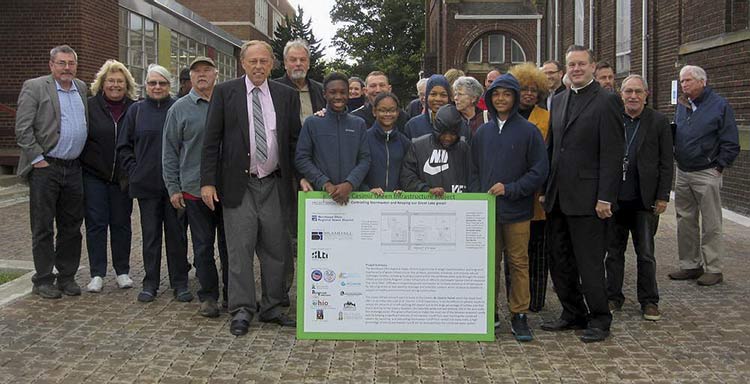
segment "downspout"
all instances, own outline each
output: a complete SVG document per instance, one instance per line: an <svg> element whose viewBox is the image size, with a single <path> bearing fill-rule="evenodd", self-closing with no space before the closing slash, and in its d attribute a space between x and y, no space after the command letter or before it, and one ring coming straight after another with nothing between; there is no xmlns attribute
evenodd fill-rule
<svg viewBox="0 0 750 384"><path fill-rule="evenodd" d="M589 0L589 41L588 48L593 51L594 49L593 43L594 39L593 40L594 29L593 27L594 23L594 18L593 13L594 7L593 3L595 2L593 0Z"/></svg>
<svg viewBox="0 0 750 384"><path fill-rule="evenodd" d="M641 62L642 71L641 76L645 79L647 79L647 65L648 59L647 55L648 49L648 0L642 0L642 64Z"/></svg>
<svg viewBox="0 0 750 384"><path fill-rule="evenodd" d="M539 68L541 65L541 18L537 18L537 31L536 52L536 64Z"/></svg>
<svg viewBox="0 0 750 384"><path fill-rule="evenodd" d="M555 60L559 60L559 35L560 31L559 6L559 0L555 0L555 36L554 41L555 45L554 52Z"/></svg>

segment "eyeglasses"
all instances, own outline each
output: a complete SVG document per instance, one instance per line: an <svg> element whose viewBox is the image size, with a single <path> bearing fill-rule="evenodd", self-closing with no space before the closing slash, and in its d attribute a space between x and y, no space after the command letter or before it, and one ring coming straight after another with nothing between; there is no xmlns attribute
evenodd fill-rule
<svg viewBox="0 0 750 384"><path fill-rule="evenodd" d="M455 92L454 95L454 97L462 97L469 96L468 94L461 92Z"/></svg>
<svg viewBox="0 0 750 384"><path fill-rule="evenodd" d="M645 92L645 90L641 89L628 89L630 88L622 90L623 95L624 94L628 94L643 95Z"/></svg>
<svg viewBox="0 0 750 384"><path fill-rule="evenodd" d="M270 64L270 60L268 59L251 59L246 62L251 66L255 66L259 64L263 66Z"/></svg>
<svg viewBox="0 0 750 384"><path fill-rule="evenodd" d="M58 67L59 67L63 68L67 66L70 67L74 67L78 64L77 63L76 61L57 61L52 63Z"/></svg>
<svg viewBox="0 0 750 384"><path fill-rule="evenodd" d="M117 85L124 84L125 82L125 80L121 79L106 79L105 82L109 85Z"/></svg>
<svg viewBox="0 0 750 384"><path fill-rule="evenodd" d="M538 92L538 88L524 87L520 89L521 92L525 92L536 93Z"/></svg>
<svg viewBox="0 0 750 384"><path fill-rule="evenodd" d="M153 80L147 82L147 85L153 87L158 85L162 87L164 87L169 86L169 82L165 81L157 81Z"/></svg>

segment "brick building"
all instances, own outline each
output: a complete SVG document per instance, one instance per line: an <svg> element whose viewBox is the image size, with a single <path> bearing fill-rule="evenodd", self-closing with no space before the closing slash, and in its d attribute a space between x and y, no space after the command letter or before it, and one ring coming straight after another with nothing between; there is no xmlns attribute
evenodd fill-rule
<svg viewBox="0 0 750 384"><path fill-rule="evenodd" d="M521 57L515 44L523 50L526 60L538 63L550 59L564 60L565 48L574 43L592 48L599 61L608 61L615 69L618 82L631 73L645 74L651 89L650 105L669 116L673 115L672 89L682 66L688 64L699 65L707 71L709 85L732 104L740 131L741 152L733 167L725 171L722 195L725 207L746 215L750 213L750 70L750 0L733 0L708 2L696 0L543 0L539 1L505 0L488 1L426 0L425 72L442 72L451 67L460 68L481 80L489 69L495 66L505 69ZM491 36L502 35L503 39ZM504 41L504 45L495 42Z"/></svg>
<svg viewBox="0 0 750 384"><path fill-rule="evenodd" d="M169 69L175 78L196 56L205 55L213 58L217 64L220 82L236 77L241 71L238 61L240 47L244 40L259 39L270 41L276 24L282 22L285 14L294 15L294 10L286 0L217 0L209 1L187 0L178 2L173 0L102 0L98 1L72 0L63 2L47 0L14 1L0 0L0 39L5 42L7 66L0 74L0 162L3 172L8 173L16 166L19 152L15 144L14 121L15 106L23 81L48 73L48 51L56 45L67 44L74 48L79 56L78 77L89 84L105 59L116 58L126 64L138 82L143 82L148 64L157 63Z"/></svg>

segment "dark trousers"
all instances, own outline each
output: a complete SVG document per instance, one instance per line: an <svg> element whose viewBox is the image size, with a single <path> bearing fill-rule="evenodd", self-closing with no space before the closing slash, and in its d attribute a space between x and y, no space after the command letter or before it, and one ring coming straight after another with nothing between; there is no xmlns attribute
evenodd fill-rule
<svg viewBox="0 0 750 384"><path fill-rule="evenodd" d="M531 221L529 245L528 247L529 263L530 297L529 311L538 312L544 307L548 276L548 258L545 253L545 230L546 220L539 220L537 221Z"/></svg>
<svg viewBox="0 0 750 384"><path fill-rule="evenodd" d="M637 298L642 307L648 304L658 304L659 298L656 277L656 267L654 239L658 225L659 217L650 210L646 210L640 203L624 202L618 202L621 209L617 211L609 222L607 255L605 261L607 277L607 292L609 300L614 301L621 305L625 298L622 291L624 272L625 253L629 235L632 234L633 243L636 255L637 275Z"/></svg>
<svg viewBox="0 0 750 384"><path fill-rule="evenodd" d="M563 308L561 318L568 321L577 322L588 320L588 326L605 330L609 330L612 318L608 305L606 289L604 260L606 235L606 222L595 216L567 216L560 211L558 204L547 216L546 236L549 259L550 272L555 289Z"/></svg>
<svg viewBox="0 0 750 384"><path fill-rule="evenodd" d="M208 299L219 300L219 281L214 254L214 243L218 236L219 257L222 274L222 289L224 300L228 300L227 294L228 280L227 247L225 237L221 205L214 202L215 211L213 211L204 204L202 200L185 200L186 212L191 233L194 253L194 264L199 282L201 286L197 293L200 301Z"/></svg>
<svg viewBox="0 0 750 384"><path fill-rule="evenodd" d="M50 160L48 167L32 169L29 175L30 211L30 223L32 234L32 249L35 271L32 281L35 286L53 284L56 277L59 283L73 281L80 263L82 241L81 228L83 220L83 193L82 172L78 161L54 162ZM53 268L57 268L58 276L53 275ZM55 237L55 226L58 232Z"/></svg>
<svg viewBox="0 0 750 384"><path fill-rule="evenodd" d="M102 277L106 276L107 268L107 234L109 229L111 255L113 267L116 275L129 274L130 264L129 265L132 233L131 226L131 218L133 203L127 192L122 191L119 184L107 182L88 172L83 171L83 179L85 210L85 217L87 246L90 268L90 274L92 278L96 276Z"/></svg>
<svg viewBox="0 0 750 384"><path fill-rule="evenodd" d="M173 208L166 193L160 198L137 198L140 212L143 244L143 259L145 274L143 281L143 290L157 291L160 283L160 275L162 240L162 233L164 233L167 257L167 263L171 288L176 289L187 288L190 265L187 259L187 249L186 228L184 222L184 211L178 216L178 211Z"/></svg>
<svg viewBox="0 0 750 384"><path fill-rule="evenodd" d="M548 258L545 253L545 231L546 221L542 220L530 221L530 233L528 245L529 290L530 298L529 307L529 311L538 312L543 308L545 301L546 291L548 276ZM507 253L503 260L507 298L511 298L511 281Z"/></svg>

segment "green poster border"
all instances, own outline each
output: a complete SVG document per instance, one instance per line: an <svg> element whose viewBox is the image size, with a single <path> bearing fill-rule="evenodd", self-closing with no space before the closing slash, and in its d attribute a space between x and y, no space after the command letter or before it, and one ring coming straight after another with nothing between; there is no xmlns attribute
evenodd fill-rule
<svg viewBox="0 0 750 384"><path fill-rule="evenodd" d="M495 196L479 193L447 194L441 199L450 200L476 200L487 201L488 213L488 234L487 261L488 269L487 294L488 300L487 307L487 333L358 333L336 332L305 332L304 327L304 320L305 298L304 285L307 275L305 266L306 218L306 199L324 199L329 197L326 192L300 192L298 194L298 215L297 286L297 320L296 335L298 339L345 340L388 340L392 341L409 340L434 341L495 341L494 329L495 295L494 283L495 277L495 230L496 226L495 213ZM439 199L427 193L386 193L381 197L369 192L355 192L351 194L351 199L396 199L422 200L434 200Z"/></svg>

